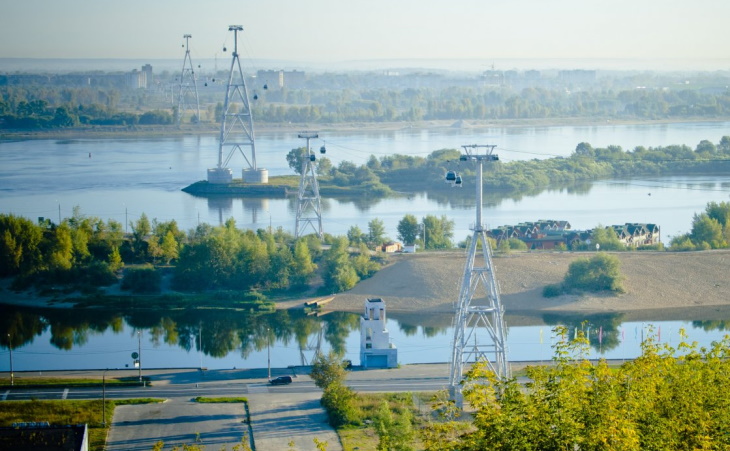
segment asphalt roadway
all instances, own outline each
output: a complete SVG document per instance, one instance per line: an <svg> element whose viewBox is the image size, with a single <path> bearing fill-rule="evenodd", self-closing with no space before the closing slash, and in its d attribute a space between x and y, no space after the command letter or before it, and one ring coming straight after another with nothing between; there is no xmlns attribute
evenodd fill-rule
<svg viewBox="0 0 730 451"><path fill-rule="evenodd" d="M143 370L143 375L152 385L144 387L106 387L105 396L110 399L150 397L167 399L164 403L123 406L117 406L107 441L107 451L150 451L158 441L164 441L165 449L186 444L202 444L209 450L232 450L244 440L252 438L251 447L258 451L274 451L292 449L300 451L316 450L314 439L327 442L328 451L342 450L342 446L334 430L328 425L325 413L319 403L321 392L307 375L309 368L296 367L283 369L272 369L272 377L292 374L294 382L290 385L274 386L267 385L267 369L202 370L198 369L169 369ZM448 364L419 364L379 370L353 370L348 373L347 384L359 392L376 392L435 391L447 387L449 370ZM1 400L38 399L98 399L103 396L100 388L53 388L43 389L14 388L0 393ZM15 373L15 377L25 379L38 376L49 377L102 378L103 369L78 371L64 371ZM192 400L197 396L216 397L244 396L248 398L248 405L251 422L249 426L244 403L197 403ZM136 375L138 370L106 370L106 377L127 377Z"/></svg>

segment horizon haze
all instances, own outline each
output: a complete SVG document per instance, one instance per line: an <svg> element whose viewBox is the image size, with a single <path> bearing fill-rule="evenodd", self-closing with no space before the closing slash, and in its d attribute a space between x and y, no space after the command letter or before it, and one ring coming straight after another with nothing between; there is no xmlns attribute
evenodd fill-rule
<svg viewBox="0 0 730 451"><path fill-rule="evenodd" d="M546 2L531 0L498 1L466 0L457 3L440 0L408 0L390 1L274 0L265 2L216 0L203 4L186 0L130 1L116 3L87 0L68 0L61 2L26 0L19 2L5 2L0 20L0 70L9 71L7 58L48 60L92 59L163 60L182 61L185 52L183 34L191 34L190 49L193 60L226 62L233 49L233 33L228 31L228 25L243 25L244 31L238 35L239 54L243 60L283 62L291 67L367 69L379 64L388 67L407 67L418 61L421 67L449 70L485 70L494 64L497 69L531 68L542 69L566 68L650 70L730 70L730 53L725 23L730 14L730 3L716 0L645 2L618 0L606 3L565 0Z"/></svg>

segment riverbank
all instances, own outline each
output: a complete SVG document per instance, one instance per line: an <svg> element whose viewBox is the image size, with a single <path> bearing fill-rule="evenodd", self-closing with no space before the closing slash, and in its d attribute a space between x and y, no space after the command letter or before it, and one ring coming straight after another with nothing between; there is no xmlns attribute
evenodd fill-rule
<svg viewBox="0 0 730 451"><path fill-rule="evenodd" d="M602 294L564 295L554 298L543 298L542 293L543 286L561 282L571 262L579 258L594 255L589 253L555 252L526 252L494 257L493 261L503 304L507 313L513 315L532 315L542 313L577 314L610 313L626 313L633 320L701 320L730 318L730 281L726 278L730 264L730 250L677 253L673 252L621 252L612 254L620 259L626 293L617 296ZM458 297L465 261L464 250L444 252L427 252L415 254L397 254L390 257L390 263L372 277L362 281L351 290L336 295L326 307L327 311L360 312L366 298L384 298L390 312L427 314L432 313L453 313L453 301ZM10 279L0 280L0 298L7 304L40 307L70 308L73 304L51 301L28 292L16 293L9 289ZM278 309L303 308L308 298L275 302Z"/></svg>
<svg viewBox="0 0 730 451"><path fill-rule="evenodd" d="M567 117L561 118L513 119L489 120L441 120L402 122L356 122L334 123L269 123L257 122L256 133L296 133L305 130L316 130L323 134L343 132L365 132L411 130L474 129L533 127L586 126L643 125L682 123L709 123L730 121L730 118L691 118L648 120L618 120L603 118ZM148 126L96 126L41 130L0 130L0 141L18 141L38 139L80 139L123 138L127 139L195 135L216 135L220 133L219 123L205 123L203 124L188 124L181 127L152 125Z"/></svg>

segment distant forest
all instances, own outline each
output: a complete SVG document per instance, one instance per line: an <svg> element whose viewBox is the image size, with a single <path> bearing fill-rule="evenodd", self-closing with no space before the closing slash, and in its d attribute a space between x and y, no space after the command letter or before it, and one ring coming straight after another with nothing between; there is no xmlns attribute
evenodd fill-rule
<svg viewBox="0 0 730 451"><path fill-rule="evenodd" d="M579 82L559 79L530 83L522 79L513 80L501 78L497 82L484 76L456 77L429 73L398 77L384 77L371 74L354 73L350 74L311 74L300 87L262 88L260 80L250 79L249 94L255 121L266 123L323 123L443 120L495 120L585 118L616 120L724 119L730 117L730 77L722 73L687 75L637 74ZM67 86L40 82L44 77L28 77L28 83L9 83L7 77L0 77L0 129L44 129L97 126L174 126L178 121L175 75L163 73L146 89L135 89L116 86ZM200 118L186 114L181 120L186 123L195 122L212 125L218 122L222 113L225 88L221 81L228 78L221 72L217 82L199 80Z"/></svg>

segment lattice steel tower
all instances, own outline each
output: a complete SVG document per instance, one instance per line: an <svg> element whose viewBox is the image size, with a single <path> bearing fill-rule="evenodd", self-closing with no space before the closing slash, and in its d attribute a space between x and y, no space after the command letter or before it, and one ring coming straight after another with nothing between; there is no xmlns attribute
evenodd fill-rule
<svg viewBox="0 0 730 451"><path fill-rule="evenodd" d="M184 35L185 42L184 46L186 49L180 81L178 93L177 118L178 127L181 123L186 111L191 111L194 116L190 118L197 124L200 120L200 113L199 100L196 79L190 55L189 44L189 39L192 37L189 33Z"/></svg>
<svg viewBox="0 0 730 451"><path fill-rule="evenodd" d="M475 145L462 145L465 153L460 156L460 161L475 161L477 166L476 189L476 220L465 266L454 319L454 333L449 386L451 397L459 407L463 407L462 380L466 363L485 360L489 368L500 378L510 378L510 371L506 350L506 330L504 320L504 310L501 301L491 256L492 252L482 221L482 184L483 162L498 161L498 156L493 154L494 145ZM477 331L486 330L487 339L478 342ZM487 149L484 155L477 154L480 148ZM479 259L476 254L481 254Z"/></svg>
<svg viewBox="0 0 730 451"><path fill-rule="evenodd" d="M244 76L237 49L237 34L244 29L239 25L231 25L228 30L234 32L234 47L223 109L219 142L218 162L217 167L208 170L208 182L213 183L230 183L232 179L232 171L227 167L236 151L242 155L249 167L242 170L242 181L250 183L268 183L268 170L261 168L257 168L253 120Z"/></svg>
<svg viewBox="0 0 730 451"><path fill-rule="evenodd" d="M321 200L316 173L316 158L310 147L310 140L320 137L317 132L303 132L297 135L300 138L306 139L306 149L302 164L302 169L298 193L297 212L295 227L295 237L298 238L304 235L304 232L309 226L321 240L323 236L321 210ZM324 145L321 150L324 154Z"/></svg>

